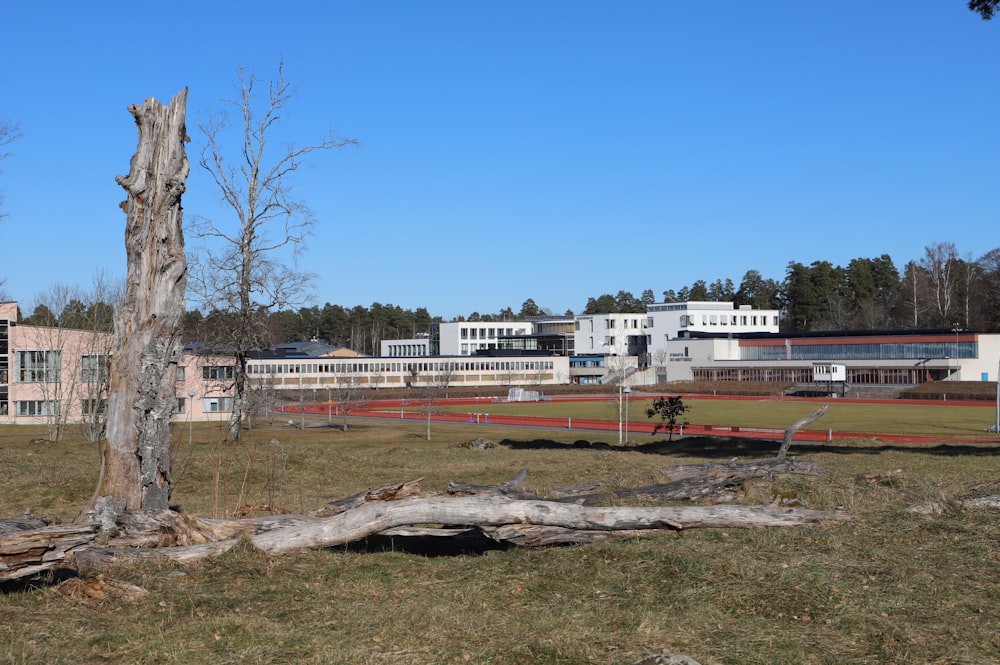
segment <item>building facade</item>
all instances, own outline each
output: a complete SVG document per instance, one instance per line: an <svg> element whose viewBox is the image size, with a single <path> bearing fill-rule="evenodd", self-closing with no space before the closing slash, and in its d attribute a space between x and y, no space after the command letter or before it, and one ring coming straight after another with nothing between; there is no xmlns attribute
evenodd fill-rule
<svg viewBox="0 0 1000 665"><path fill-rule="evenodd" d="M526 321L476 321L433 323L430 330L430 338L428 348L428 356L473 356L479 351L485 351L491 348L498 348L500 338L531 334L532 324Z"/></svg>
<svg viewBox="0 0 1000 665"><path fill-rule="evenodd" d="M848 386L911 386L933 381L996 381L1000 356L1000 335L966 331L949 331L905 330L901 331L855 331L766 335L752 334L725 336L695 333L669 340L667 344L667 375L670 381L687 380L777 382L801 384L814 381L815 365L825 363L835 363L843 366L844 383Z"/></svg>
<svg viewBox="0 0 1000 665"><path fill-rule="evenodd" d="M96 424L102 419L106 404L112 335L104 332L19 324L16 302L0 303L0 424ZM232 409L232 381L234 374L234 358L226 356L190 352L184 353L176 371L176 398L175 421L227 419Z"/></svg>

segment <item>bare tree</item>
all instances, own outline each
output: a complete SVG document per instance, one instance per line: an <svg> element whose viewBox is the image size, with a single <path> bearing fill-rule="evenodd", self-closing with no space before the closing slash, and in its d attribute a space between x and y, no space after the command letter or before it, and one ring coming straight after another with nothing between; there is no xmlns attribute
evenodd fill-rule
<svg viewBox="0 0 1000 665"><path fill-rule="evenodd" d="M423 391L427 419L426 440L431 441L431 425L434 402L443 395L447 396L447 390L454 378L456 368L454 360L436 360L429 363L429 372L423 387Z"/></svg>
<svg viewBox="0 0 1000 665"><path fill-rule="evenodd" d="M276 79L267 83L265 95L258 94L260 81L254 73L241 68L235 83L236 98L222 100L224 107L235 110L241 121L231 141L228 118L224 110L198 125L206 140L198 163L214 180L223 202L234 214L225 220L196 219L190 227L193 234L214 245L192 256L192 288L197 298L209 308L232 314L227 342L235 355L234 398L227 438L231 441L238 441L247 404L246 363L249 351L257 345L265 329L265 316L271 309L302 302L312 276L289 267L281 260L283 251L296 253L315 223L306 205L292 197L291 178L310 153L352 145L357 142L331 135L318 143L269 152L268 140L294 95L280 65Z"/></svg>
<svg viewBox="0 0 1000 665"><path fill-rule="evenodd" d="M33 340L38 349L33 352L37 362L48 367L46 372L35 372L36 377L46 379L39 382L40 410L48 428L49 440L59 441L69 422L78 422L85 439L98 442L106 431L108 373L114 324L113 316L121 296L121 285L100 272L94 278L92 289L88 292L76 285L55 284L36 297L35 311L46 313L38 318Z"/></svg>
<svg viewBox="0 0 1000 665"><path fill-rule="evenodd" d="M328 401L336 405L337 412L343 417L342 430L348 432L349 420L348 422L349 413L353 410L363 409L368 400L367 390L356 378L352 362L336 362L332 387L328 386Z"/></svg>
<svg viewBox="0 0 1000 665"><path fill-rule="evenodd" d="M956 247L953 243L936 243L925 248L925 255L921 262L921 266L929 276L933 305L938 324L951 324L956 314L953 310L958 282L956 266L958 258Z"/></svg>
<svg viewBox="0 0 1000 665"><path fill-rule="evenodd" d="M21 136L19 128L17 125L7 122L0 122L0 162L7 158L9 153L2 151L5 147ZM5 300L6 298L3 288L6 280L0 275L0 300ZM2 207L3 200L2 193L0 189L0 221L4 218L5 214Z"/></svg>
<svg viewBox="0 0 1000 665"><path fill-rule="evenodd" d="M908 311L907 321L911 328L916 328L920 325L925 310L924 301L924 294L928 278L924 269L915 262L911 261L905 266L903 281L905 286L901 289L903 312Z"/></svg>
<svg viewBox="0 0 1000 665"><path fill-rule="evenodd" d="M21 133L18 125L5 121L0 123L0 162L4 161L10 154L3 150L8 145L20 137ZM0 206L0 220L5 216ZM0 204L2 204L2 196L0 196Z"/></svg>

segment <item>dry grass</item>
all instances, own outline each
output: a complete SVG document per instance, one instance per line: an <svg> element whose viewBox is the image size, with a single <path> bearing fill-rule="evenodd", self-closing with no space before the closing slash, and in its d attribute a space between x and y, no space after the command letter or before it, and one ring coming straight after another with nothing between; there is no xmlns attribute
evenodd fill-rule
<svg viewBox="0 0 1000 665"><path fill-rule="evenodd" d="M907 505L999 492L996 443L955 446L897 446L862 439L798 449L800 456L832 466L838 472L827 478L780 477L749 484L747 501L768 500L779 493L820 509L846 508L857 516L852 522L812 528L772 530L699 530L567 548L495 551L479 555L423 556L402 551L335 550L269 558L246 545L185 572L170 564L118 570L102 583L67 588L39 586L0 593L0 663L631 663L647 653L685 653L702 663L997 663L1000 652L1000 521L995 513L951 511L923 517L905 511ZM224 444L218 427L195 427L193 446L188 446L186 428L178 437L176 502L188 512L230 514L246 504L273 504L298 512L375 485L422 477L425 488L442 488L452 479L475 483L500 483L527 466L531 490L618 476L625 485L665 479L662 468L675 463L767 455L777 444L724 439L602 450L570 447L582 433L436 425L429 443L423 426L390 421L359 421L351 431L284 428L251 432L241 445ZM33 444L30 430L0 428L0 515L17 514L28 508L61 521L72 519L96 481L96 453L88 443ZM458 444L483 435L512 445L473 451Z"/></svg>

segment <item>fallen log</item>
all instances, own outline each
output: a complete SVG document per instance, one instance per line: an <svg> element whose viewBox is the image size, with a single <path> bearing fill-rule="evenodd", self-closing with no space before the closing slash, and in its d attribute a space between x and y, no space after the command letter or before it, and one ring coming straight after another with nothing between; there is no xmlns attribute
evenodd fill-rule
<svg viewBox="0 0 1000 665"><path fill-rule="evenodd" d="M1000 495L990 495L943 502L937 502L926 504L912 506L906 510L909 512L926 515L933 515L943 513L950 509L967 510L1000 510Z"/></svg>
<svg viewBox="0 0 1000 665"><path fill-rule="evenodd" d="M64 566L69 555L95 542L98 530L98 524L72 524L49 526L31 529L16 530L0 537L0 583L51 571Z"/></svg>
<svg viewBox="0 0 1000 665"><path fill-rule="evenodd" d="M705 463L669 466L661 469L673 481L710 476L741 475L748 478L755 477L762 477L779 474L820 475L833 473L832 469L814 462L785 457L775 457L758 460L753 460L742 462L735 460L719 463Z"/></svg>
<svg viewBox="0 0 1000 665"><path fill-rule="evenodd" d="M542 500L520 500L499 496L411 498L385 503L369 503L328 518L301 518L302 522L242 537L258 550L274 555L349 545L369 537L407 527L436 524L477 528L496 540L524 546L587 542L616 535L661 529L680 530L700 527L733 528L757 528L802 526L832 520L849 520L846 514L810 510L728 505L665 507L593 507ZM185 565L229 551L240 542L240 537L225 540L185 546L148 549L101 547L88 547L75 552L72 561L81 571L98 572L116 563L162 557ZM423 527L424 536L431 532Z"/></svg>
<svg viewBox="0 0 1000 665"><path fill-rule="evenodd" d="M734 460L727 462L680 465L665 467L661 470L671 478L669 482L633 488L613 488L609 486L621 483L622 478L614 478L601 482L587 483L555 489L548 493L553 500L584 505L598 505L610 498L621 501L688 501L721 503L736 500L744 495L746 479L783 474L821 475L832 473L832 469L810 461L798 460L786 457L740 462Z"/></svg>
<svg viewBox="0 0 1000 665"><path fill-rule="evenodd" d="M532 524L582 530L611 531L642 529L682 529L702 527L752 528L797 526L829 520L846 520L846 515L801 509L779 509L756 506L610 507L592 507L540 500L519 500L496 496L408 499L382 504L366 504L354 510L329 518L259 534L249 538L255 547L271 555L339 546L391 528L421 524L442 524L456 526L498 527L514 524Z"/></svg>

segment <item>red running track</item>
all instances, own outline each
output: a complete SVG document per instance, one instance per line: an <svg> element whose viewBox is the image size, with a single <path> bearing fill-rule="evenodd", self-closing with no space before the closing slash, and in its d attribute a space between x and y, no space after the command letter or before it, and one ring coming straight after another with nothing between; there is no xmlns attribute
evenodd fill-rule
<svg viewBox="0 0 1000 665"><path fill-rule="evenodd" d="M619 431L619 423L613 420L502 415L488 412L489 405L504 401L490 398L470 399L435 399L436 404L452 406L468 406L477 408L465 414L459 413L430 412L432 422L601 431ZM1000 439L934 437L896 434L805 429L795 433L793 440L817 442L848 438L863 438L902 443L963 442L997 443ZM427 422L427 413L405 409L426 406L426 400L382 400L368 403L365 408L350 411L350 416ZM687 436L735 436L768 439L784 438L784 429L688 424L678 433ZM918 404L930 406L934 404L985 406L982 402L930 402L918 400L841 400L845 402L863 403ZM321 403L311 403L304 406L305 414L333 417L341 417L337 406ZM652 434L656 423L632 421L628 423L628 434ZM551 398L545 401L612 401L616 397ZM746 399L761 400L769 398L742 396L699 396L691 396L698 399ZM789 401L830 402L827 398L785 398ZM298 405L278 408L283 413L302 413Z"/></svg>

